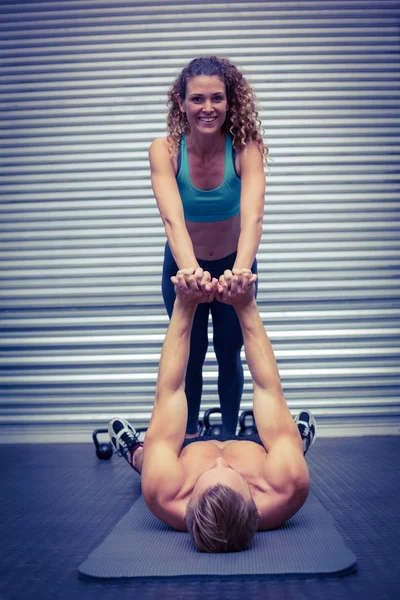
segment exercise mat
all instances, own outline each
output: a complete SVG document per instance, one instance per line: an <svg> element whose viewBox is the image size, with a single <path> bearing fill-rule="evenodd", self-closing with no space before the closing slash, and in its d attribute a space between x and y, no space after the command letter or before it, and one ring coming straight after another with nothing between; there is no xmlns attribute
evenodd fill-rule
<svg viewBox="0 0 400 600"><path fill-rule="evenodd" d="M79 574L85 578L145 578L170 577L202 579L219 578L263 578L344 576L355 570L356 558L344 542L334 523L333 518L311 491L308 500L299 512L278 529L271 531L257 532L250 548L246 551L220 554L210 554L197 551L188 533L175 531L154 517L147 508L142 497L138 500L104 540L79 567Z"/></svg>

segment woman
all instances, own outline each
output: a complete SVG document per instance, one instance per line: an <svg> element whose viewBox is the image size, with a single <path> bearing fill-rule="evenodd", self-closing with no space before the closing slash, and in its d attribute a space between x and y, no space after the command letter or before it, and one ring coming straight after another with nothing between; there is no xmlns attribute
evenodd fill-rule
<svg viewBox="0 0 400 600"><path fill-rule="evenodd" d="M252 90L239 70L228 60L212 56L192 60L183 70L169 90L168 137L155 139L149 150L152 184L168 241L165 248L162 288L165 305L170 318L175 298L174 287L170 279L179 270L190 268L201 279L202 269L218 279L228 268L238 275L245 289L252 273L257 273L256 254L262 232L265 184L264 161L267 156L267 149L264 145ZM243 340L240 326L234 308L215 301L198 305L193 324L185 390L188 402L188 421L186 438L198 435L198 420L202 390L202 369L208 345L208 320L210 310L212 315L214 349L219 366L218 385L224 434L235 434L243 386L243 370L240 356Z"/></svg>

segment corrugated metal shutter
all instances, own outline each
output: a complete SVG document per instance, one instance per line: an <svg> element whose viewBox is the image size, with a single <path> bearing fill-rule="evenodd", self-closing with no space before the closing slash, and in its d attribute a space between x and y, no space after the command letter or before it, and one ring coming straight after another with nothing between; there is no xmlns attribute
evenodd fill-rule
<svg viewBox="0 0 400 600"><path fill-rule="evenodd" d="M123 414L140 425L149 423L160 350L168 322L159 292L164 234L150 185L147 152L151 140L165 134L165 97L172 79L189 59L208 52L229 57L244 70L256 91L272 159L265 209L264 233L258 256L260 273L259 304L278 359L288 401L293 412L306 405L316 413L322 433L399 432L399 176L399 6L397 1L166 2L72 0L66 1L2 2L1 7L1 222L1 293L2 321L0 441L20 439L87 439L94 426L103 426L114 414ZM217 404L215 358L211 350L206 365L203 409ZM247 376L242 408L251 406L250 380Z"/></svg>

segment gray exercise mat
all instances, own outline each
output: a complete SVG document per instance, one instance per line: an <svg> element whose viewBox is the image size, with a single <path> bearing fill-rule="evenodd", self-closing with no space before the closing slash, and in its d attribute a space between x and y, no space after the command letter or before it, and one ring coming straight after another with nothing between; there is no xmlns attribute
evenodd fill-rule
<svg viewBox="0 0 400 600"><path fill-rule="evenodd" d="M220 577L269 577L345 575L355 570L356 558L344 542L334 523L333 519L311 491L307 501L298 513L277 530L257 533L249 550L240 552L220 554L210 554L197 552L188 533L175 531L154 517L147 508L142 497L138 500L104 540L79 567L79 572L82 576L97 578L140 578L173 577L203 579Z"/></svg>

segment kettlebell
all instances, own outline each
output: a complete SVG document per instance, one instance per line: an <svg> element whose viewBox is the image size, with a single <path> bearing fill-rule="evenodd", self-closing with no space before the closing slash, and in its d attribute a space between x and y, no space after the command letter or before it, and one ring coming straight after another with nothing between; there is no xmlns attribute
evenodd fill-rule
<svg viewBox="0 0 400 600"><path fill-rule="evenodd" d="M203 419L203 425L204 427L203 436L207 436L216 435L214 436L222 435L223 431L222 423L218 423L211 426L210 419L210 415L217 413L221 414L220 408L212 408L205 411Z"/></svg>
<svg viewBox="0 0 400 600"><path fill-rule="evenodd" d="M108 433L108 429L97 429L93 431L92 437L96 448L96 453L97 457L101 460L108 460L112 457L113 453L113 447L111 442L105 443L99 443L97 435L101 433Z"/></svg>
<svg viewBox="0 0 400 600"><path fill-rule="evenodd" d="M258 433L255 421L254 416L253 410L249 409L250 410L244 410L241 414L239 418L239 422L240 426L239 435L243 437L254 435ZM246 418L251 416L252 421L251 425L246 425Z"/></svg>

